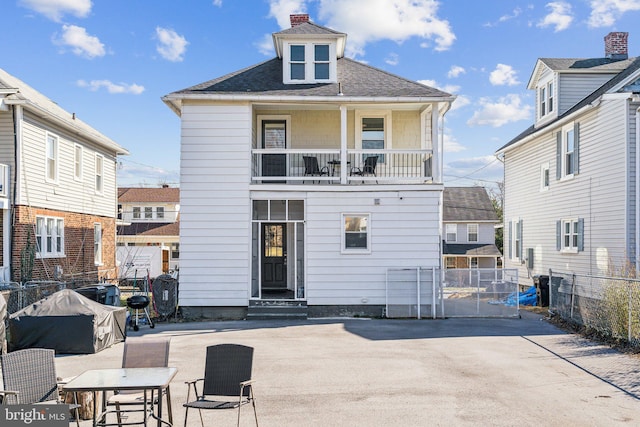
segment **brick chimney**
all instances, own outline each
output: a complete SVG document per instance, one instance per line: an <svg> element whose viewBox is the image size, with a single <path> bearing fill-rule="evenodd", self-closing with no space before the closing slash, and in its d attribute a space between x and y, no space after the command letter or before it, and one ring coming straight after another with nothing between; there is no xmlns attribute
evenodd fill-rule
<svg viewBox="0 0 640 427"><path fill-rule="evenodd" d="M291 26L292 28L301 24L309 22L309 15L307 14L291 14L290 16L290 20Z"/></svg>
<svg viewBox="0 0 640 427"><path fill-rule="evenodd" d="M612 32L604 37L605 45L605 57L614 60L621 60L628 59L628 32Z"/></svg>

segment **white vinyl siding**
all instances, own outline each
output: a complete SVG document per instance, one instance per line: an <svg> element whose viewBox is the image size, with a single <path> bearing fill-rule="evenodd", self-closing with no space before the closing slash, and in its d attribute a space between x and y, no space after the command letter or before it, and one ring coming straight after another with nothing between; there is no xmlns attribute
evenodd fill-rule
<svg viewBox="0 0 640 427"><path fill-rule="evenodd" d="M242 104L190 105L183 106L182 117L180 203L180 282L180 306L248 306L250 275L250 244L251 240L249 178L251 159L251 108Z"/></svg>
<svg viewBox="0 0 640 427"><path fill-rule="evenodd" d="M47 124L25 111L25 117L22 123L23 143L21 149L21 159L19 183L20 191L16 193L16 204L45 207L55 210L76 212L114 218L116 211L116 163L114 155L103 151L99 151L104 160L103 193L105 197L96 198L94 178L96 147L83 140L79 135L70 136L61 129ZM45 168L46 160L45 143L47 132L56 135L58 139L58 185L45 184ZM82 145L83 149L82 161L88 173L84 173L81 180L75 180L75 144Z"/></svg>
<svg viewBox="0 0 640 427"><path fill-rule="evenodd" d="M529 142L507 152L505 158L505 249L506 253L509 219L521 217L524 221L523 238L524 249L533 248L535 258L533 271L529 272L518 262L513 262L505 255L505 268L520 268L520 278L526 278L530 274L548 274L549 268L561 271L573 271L583 273L606 274L610 264L621 265L626 261L626 255L634 252L630 230L631 207L635 203L627 176L634 164L634 154L628 152L626 144L630 137L629 129L625 126L630 111L625 100L605 100L600 103L599 107L579 117L580 128L579 175L568 181L553 181L548 191L540 192L540 162L549 159L554 176L556 167L556 136L558 129L544 132ZM556 221L563 218L584 218L584 250L572 256L565 256L556 249Z"/></svg>
<svg viewBox="0 0 640 427"><path fill-rule="evenodd" d="M562 114L613 77L613 74L593 74L583 75L572 73L563 73L558 78L558 95L557 99L558 109L558 114Z"/></svg>

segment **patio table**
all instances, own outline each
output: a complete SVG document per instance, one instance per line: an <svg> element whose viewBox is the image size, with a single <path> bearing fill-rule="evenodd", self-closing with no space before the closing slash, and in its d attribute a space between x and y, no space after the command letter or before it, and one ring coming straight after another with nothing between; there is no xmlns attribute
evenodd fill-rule
<svg viewBox="0 0 640 427"><path fill-rule="evenodd" d="M139 423L146 425L149 417L156 419L158 427L164 424L171 426L170 422L162 419L162 392L169 387L171 381L177 373L177 368L171 367L155 367L153 368L128 368L106 369L94 369L85 371L63 386L63 390L67 392L79 392L88 391L93 393L93 427L100 426L117 425L117 423L110 424L105 421L107 413L116 411L107 411L106 396L107 391L143 390L145 395L144 412L144 421ZM96 416L96 396L98 392L102 392L102 411L100 415ZM158 394L157 415L154 411L153 395L156 391ZM149 414L147 414L146 392L151 392Z"/></svg>

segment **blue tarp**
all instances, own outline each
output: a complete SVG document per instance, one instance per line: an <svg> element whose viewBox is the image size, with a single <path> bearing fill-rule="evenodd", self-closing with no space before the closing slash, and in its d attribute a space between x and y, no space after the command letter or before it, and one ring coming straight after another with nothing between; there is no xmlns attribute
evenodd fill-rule
<svg viewBox="0 0 640 427"><path fill-rule="evenodd" d="M508 306L515 306L518 301L519 305L532 306L536 306L537 302L536 287L532 286L524 292L517 293L515 292L508 295L505 300L504 304Z"/></svg>

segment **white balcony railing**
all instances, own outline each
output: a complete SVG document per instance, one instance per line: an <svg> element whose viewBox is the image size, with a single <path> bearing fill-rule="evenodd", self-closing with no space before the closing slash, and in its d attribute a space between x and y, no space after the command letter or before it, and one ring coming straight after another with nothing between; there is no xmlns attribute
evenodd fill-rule
<svg viewBox="0 0 640 427"><path fill-rule="evenodd" d="M433 181L433 150L347 150L347 156L343 159L339 150L263 149L252 150L252 181L258 183L317 184L327 184L344 183L348 184L377 183L397 184L406 183L424 183ZM376 156L377 160L367 159Z"/></svg>

